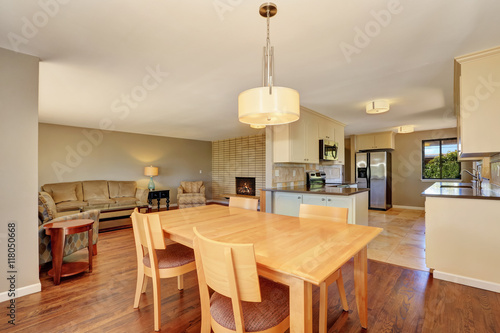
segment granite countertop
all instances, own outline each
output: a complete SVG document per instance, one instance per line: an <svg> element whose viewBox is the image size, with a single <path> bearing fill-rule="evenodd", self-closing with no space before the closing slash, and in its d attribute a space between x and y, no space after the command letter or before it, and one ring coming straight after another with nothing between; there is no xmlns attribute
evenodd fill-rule
<svg viewBox="0 0 500 333"><path fill-rule="evenodd" d="M472 183L441 182L436 182L424 191L421 195L431 197L459 198L472 199L481 199L500 200L500 187L498 186L487 183L483 183L481 190L472 186Z"/></svg>
<svg viewBox="0 0 500 333"><path fill-rule="evenodd" d="M267 188L261 189L261 191L280 192L307 193L314 194L339 195L347 196L369 191L369 189L347 188L342 188L332 184L330 185L327 184L326 186L318 187L311 187L306 185L302 185L290 187L271 188ZM349 183L343 184L345 185Z"/></svg>

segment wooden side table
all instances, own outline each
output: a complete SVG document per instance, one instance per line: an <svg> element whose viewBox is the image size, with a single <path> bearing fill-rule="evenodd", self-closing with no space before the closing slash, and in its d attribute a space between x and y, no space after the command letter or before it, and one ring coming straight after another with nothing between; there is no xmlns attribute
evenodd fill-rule
<svg viewBox="0 0 500 333"><path fill-rule="evenodd" d="M71 276L82 272L88 269L92 273L92 266L93 246L92 242L93 238L93 227L94 221L90 219L79 219L77 220L72 220L52 223L48 223L44 226L47 235L50 235L51 239L52 263L53 268L48 273L48 275L53 277L55 286L56 285L60 284L61 277ZM65 236L83 232L88 232L88 252L89 256L88 263L84 262L77 262L63 263L64 246L65 242Z"/></svg>
<svg viewBox="0 0 500 333"><path fill-rule="evenodd" d="M157 190L153 191L149 191L148 198L148 202L151 207L152 205L153 198L154 199L158 200L157 201L158 212L160 209L160 200L163 198L167 199L166 200L166 209L169 210L169 201L170 203L169 194L169 190ZM150 212L151 208L150 209L148 205L148 212Z"/></svg>

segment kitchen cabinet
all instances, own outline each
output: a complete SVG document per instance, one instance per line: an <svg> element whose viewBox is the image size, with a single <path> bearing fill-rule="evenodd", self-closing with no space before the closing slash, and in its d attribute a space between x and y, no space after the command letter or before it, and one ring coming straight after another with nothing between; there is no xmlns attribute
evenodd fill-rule
<svg viewBox="0 0 500 333"><path fill-rule="evenodd" d="M351 195L333 195L313 194L298 192L288 192L276 190L271 192L272 193L272 207L271 211L276 214L292 216L299 216L300 204L308 204L326 206L348 208L348 223L353 224L368 225L368 191L361 192Z"/></svg>
<svg viewBox="0 0 500 333"><path fill-rule="evenodd" d="M469 159L478 160L484 157L492 156L500 151L500 132L497 127L500 122L500 114L499 109L500 99L500 47L495 48L455 58L454 104L457 120L459 160Z"/></svg>
<svg viewBox="0 0 500 333"><path fill-rule="evenodd" d="M273 163L312 163L317 164L320 162L319 157L319 140L322 139L334 141L338 143L338 160L333 162L333 164L344 164L345 149L344 136L344 129L345 125L326 117L306 108L301 107L301 116L299 120L289 124L273 126Z"/></svg>
<svg viewBox="0 0 500 333"><path fill-rule="evenodd" d="M303 195L301 194L285 192L276 192L273 197L273 213L282 215L295 216L299 215L300 204L302 203Z"/></svg>
<svg viewBox="0 0 500 333"><path fill-rule="evenodd" d="M302 203L307 204L324 206L333 207L348 208L348 223L352 223L353 219L353 202L352 198L342 196L326 195L304 194L303 196Z"/></svg>
<svg viewBox="0 0 500 333"><path fill-rule="evenodd" d="M300 163L319 163L318 119L313 115L309 113L301 111L301 116L299 120L289 124L273 126L273 154L275 163L285 163L289 162Z"/></svg>
<svg viewBox="0 0 500 333"><path fill-rule="evenodd" d="M366 150L381 149L395 149L395 133L391 131L386 132L374 133L358 135L355 137L356 151Z"/></svg>

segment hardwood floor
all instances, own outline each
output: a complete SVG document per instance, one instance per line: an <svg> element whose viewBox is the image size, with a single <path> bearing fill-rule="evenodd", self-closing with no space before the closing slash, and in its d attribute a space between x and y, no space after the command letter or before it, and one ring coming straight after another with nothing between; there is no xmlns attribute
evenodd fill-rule
<svg viewBox="0 0 500 333"><path fill-rule="evenodd" d="M429 271L425 262L425 211L393 208L386 211L369 210L369 225L385 229L378 237L369 244L368 249L368 258L409 268Z"/></svg>
<svg viewBox="0 0 500 333"><path fill-rule="evenodd" d="M132 228L99 233L98 255L94 257L94 273L86 273L63 279L56 287L47 273L48 268L43 268L40 274L43 292L22 297L16 301L16 326L8 325L6 313L7 302L0 303L2 317L0 331L21 332L153 332L153 299L150 282L137 310L132 308L136 279L136 260ZM385 263L368 260L368 332L500 332L500 294L435 279L427 272L408 269ZM162 328L162 332L200 332L200 310L196 272L185 276L184 291L178 292L175 279L162 279ZM343 267L343 275L350 312L343 312L335 283L329 289L329 332L366 332L360 326L355 302L352 260ZM319 288L313 287L314 332L318 331ZM83 250L73 256L86 259L86 254Z"/></svg>

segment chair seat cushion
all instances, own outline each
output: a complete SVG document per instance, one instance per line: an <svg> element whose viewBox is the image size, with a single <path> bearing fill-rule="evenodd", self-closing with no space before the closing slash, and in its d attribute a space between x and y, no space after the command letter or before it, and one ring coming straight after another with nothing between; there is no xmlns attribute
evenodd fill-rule
<svg viewBox="0 0 500 333"><path fill-rule="evenodd" d="M166 249L156 250L158 261L158 265L159 269L163 269L177 267L187 264L195 260L194 256L194 252L192 249L180 244L173 244L166 247ZM151 264L149 254L143 257L143 262L146 267L151 267Z"/></svg>
<svg viewBox="0 0 500 333"><path fill-rule="evenodd" d="M242 302L242 310L244 319L245 329L248 332L253 332L262 331L278 325L289 316L289 290L287 286L271 281L259 276L262 302ZM224 327L232 330L236 330L231 299L216 292L211 297L211 316L217 323Z"/></svg>

